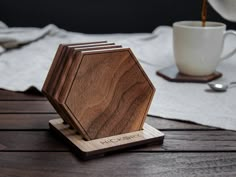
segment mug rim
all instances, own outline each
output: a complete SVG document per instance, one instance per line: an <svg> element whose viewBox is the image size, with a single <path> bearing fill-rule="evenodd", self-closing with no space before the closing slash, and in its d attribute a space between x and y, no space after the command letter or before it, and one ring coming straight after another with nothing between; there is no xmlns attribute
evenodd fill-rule
<svg viewBox="0 0 236 177"><path fill-rule="evenodd" d="M225 24L220 22L206 21L206 26L204 27L201 26L202 22L203 21L179 21L174 23L173 22L173 27L189 28L190 29L215 29L225 27L227 26Z"/></svg>

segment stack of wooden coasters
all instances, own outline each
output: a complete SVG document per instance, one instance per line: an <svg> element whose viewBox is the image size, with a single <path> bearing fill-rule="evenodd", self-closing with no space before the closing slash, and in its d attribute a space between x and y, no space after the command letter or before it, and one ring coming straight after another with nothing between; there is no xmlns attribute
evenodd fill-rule
<svg viewBox="0 0 236 177"><path fill-rule="evenodd" d="M136 145L146 144L155 141L162 142L164 135L159 131L148 125L143 126L155 89L130 49L104 41L73 44L62 44L59 46L45 82L42 91L56 110L62 119L50 120L50 127L64 138L70 142L84 159L96 155Z"/></svg>

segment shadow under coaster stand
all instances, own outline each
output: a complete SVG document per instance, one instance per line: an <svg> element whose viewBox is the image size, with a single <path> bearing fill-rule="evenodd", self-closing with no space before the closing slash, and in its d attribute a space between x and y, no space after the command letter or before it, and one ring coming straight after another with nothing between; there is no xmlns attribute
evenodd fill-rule
<svg viewBox="0 0 236 177"><path fill-rule="evenodd" d="M117 150L155 142L160 144L163 142L164 134L144 122L155 91L154 87L138 62L136 58L130 49L104 41L73 44L61 44L58 49L46 79L42 90L61 117L61 118L49 121L50 128L73 146L75 150L81 158L87 159L102 155Z"/></svg>

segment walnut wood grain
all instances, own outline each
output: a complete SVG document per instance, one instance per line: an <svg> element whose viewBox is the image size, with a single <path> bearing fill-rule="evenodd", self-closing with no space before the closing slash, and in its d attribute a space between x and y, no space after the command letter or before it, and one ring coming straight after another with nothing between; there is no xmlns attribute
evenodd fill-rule
<svg viewBox="0 0 236 177"><path fill-rule="evenodd" d="M81 62L78 69L64 104L61 106L65 108L65 112L68 112L78 128L86 139L90 140L139 130L141 129L155 89L154 88L129 49L124 48L122 49L111 49L92 51L82 51Z"/></svg>
<svg viewBox="0 0 236 177"><path fill-rule="evenodd" d="M42 177L42 176L57 177L62 177L66 176L75 177L98 177L102 176L119 177L142 177L146 176L151 177L193 177L197 176L201 177L212 176L236 177L236 153L125 153L85 162L83 161L79 161L72 153L68 152L0 152L0 177L13 176Z"/></svg>
<svg viewBox="0 0 236 177"><path fill-rule="evenodd" d="M69 69L71 65L75 65L71 62L73 61L73 57L72 57L74 49L79 49L90 50L91 47L110 48L114 47L112 48L121 47L119 46L115 46L114 43L109 43L101 41L102 42L98 42L82 43L78 44L64 45L62 51L58 51L62 53L60 55L56 55L55 59L53 60L57 61L57 63L53 73L55 77L50 77L50 73L49 71L49 76L50 82L45 81L43 89L44 94L46 95L53 106L65 121L66 122L73 126L74 126L74 124L71 120L66 114L66 112L63 112L59 105L58 105L56 100L58 96L61 91L61 87L63 84L65 80L68 70ZM57 49L60 50L60 49L61 48ZM49 84L47 85L45 85L45 84Z"/></svg>
<svg viewBox="0 0 236 177"><path fill-rule="evenodd" d="M50 68L44 84L42 90L47 93L49 88L48 89L49 84L50 86L54 86L52 85L55 84L54 80L57 75L56 73L57 73L58 68L60 65L60 61L64 54L65 50L67 46L82 45L97 43L104 43L107 41L98 41L96 42L88 42L82 43L66 44L61 44L59 45L55 55L54 59Z"/></svg>
<svg viewBox="0 0 236 177"><path fill-rule="evenodd" d="M73 127L88 140L141 130L146 117L147 112L151 102L155 89L130 49L125 48L121 49L110 49L120 47L110 43L95 43L97 44L74 45L66 46L60 45L52 65L52 71L50 70L42 90L53 106L65 121Z"/></svg>
<svg viewBox="0 0 236 177"><path fill-rule="evenodd" d="M113 44L115 43L99 42L93 42L89 43L83 43L68 45L64 46L62 53L57 62L57 68L55 68L54 75L54 77L51 77L51 81L48 86L48 93L49 95L53 95L54 91L58 89L58 83L60 83L61 74L62 74L64 69L67 67L68 63L68 58L69 58L71 53L71 49L78 47L85 48L91 46L115 45Z"/></svg>
<svg viewBox="0 0 236 177"><path fill-rule="evenodd" d="M85 47L90 45L103 44L107 42L105 41L100 41L96 42L91 42L72 44L60 44L57 51L52 64L42 89L42 91L47 97L50 102L57 111L65 120L67 122L71 124L72 124L69 118L68 120L67 118L58 106L56 102L55 103L52 94L55 89L57 89L56 86L58 79L60 79L60 70L62 70L63 69L65 64L67 61L67 56L69 52L68 50L70 47L77 46L85 46Z"/></svg>
<svg viewBox="0 0 236 177"><path fill-rule="evenodd" d="M66 112L60 111L64 109L58 104L58 103L61 98L59 97L66 97L62 94L66 91L64 90L68 90L74 76L74 72L77 65L78 65L77 61L78 63L77 59L81 52L82 51L96 50L103 49L117 48L121 48L121 46L119 45L114 45L114 43L101 43L97 44L78 46L74 46L68 49L68 55L66 63L62 70L59 74L58 80L59 80L56 86L57 89L54 89L55 91L51 93L51 99L54 103L53 104L57 107L55 107L58 112L62 117L65 121L75 128L76 128L75 123L71 120Z"/></svg>
<svg viewBox="0 0 236 177"><path fill-rule="evenodd" d="M58 64L58 60L59 60L65 47L65 46L61 44L59 45L53 60L50 68L46 78L44 84L42 88L42 92L43 90L44 94L47 94L48 90L48 86L51 81L52 83L51 79L53 76L54 74L55 76L55 71Z"/></svg>
<svg viewBox="0 0 236 177"><path fill-rule="evenodd" d="M106 43L110 45L105 45L93 46L81 48L74 48L71 50L71 54L69 59L68 60L68 66L66 67L65 68L63 73L62 73L60 78L61 82L57 87L58 89L56 90L58 91L53 94L53 98L58 102L63 102L60 100L64 100L65 98L66 92L69 88L76 73L80 60L80 55L82 51L99 50L103 49L120 48L123 46L119 45L115 45L112 43Z"/></svg>
<svg viewBox="0 0 236 177"><path fill-rule="evenodd" d="M52 97L53 98L57 97L61 90L61 88L67 76L68 71L73 63L73 53L75 49L82 50L91 50L91 47L97 48L102 46L102 48L105 47L105 48L108 47L108 48L115 45L114 43L95 43L97 44L91 43L93 44L79 45L67 46L64 56L60 59L61 62L57 71L57 78L53 78L54 82L55 82L55 86L51 88L50 93L50 94Z"/></svg>
<svg viewBox="0 0 236 177"><path fill-rule="evenodd" d="M90 42L73 44L69 44L59 45L56 55L54 59L51 67L48 74L44 84L43 87L42 92L46 95L53 106L65 120L67 122L72 124L69 118L68 120L67 118L58 106L56 102L55 102L53 98L53 94L54 90L58 90L57 85L59 79L60 81L60 77L61 73L67 62L67 59L70 52L69 49L75 47L85 47L90 46L103 45L107 43L106 41L99 41L95 42ZM109 43L108 45L113 45Z"/></svg>

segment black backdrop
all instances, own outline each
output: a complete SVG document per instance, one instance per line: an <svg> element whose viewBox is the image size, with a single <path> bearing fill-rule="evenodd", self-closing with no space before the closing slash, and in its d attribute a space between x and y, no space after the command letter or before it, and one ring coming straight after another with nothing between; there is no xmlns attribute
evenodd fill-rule
<svg viewBox="0 0 236 177"><path fill-rule="evenodd" d="M42 27L48 24L52 23L67 30L88 33L106 33L139 32L151 32L156 26L163 25L171 25L173 22L181 20L200 20L201 8L201 0L123 0L46 0L0 0L0 19L8 25L11 26L27 26ZM208 20L215 21L220 21L226 23L230 29L236 29L236 24L224 20L210 7L208 7Z"/></svg>

